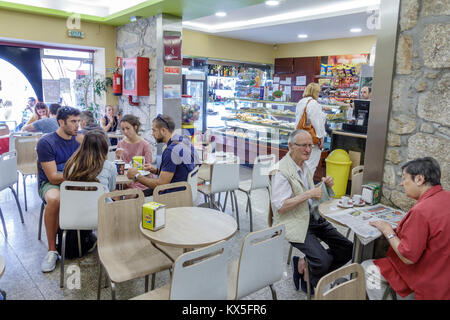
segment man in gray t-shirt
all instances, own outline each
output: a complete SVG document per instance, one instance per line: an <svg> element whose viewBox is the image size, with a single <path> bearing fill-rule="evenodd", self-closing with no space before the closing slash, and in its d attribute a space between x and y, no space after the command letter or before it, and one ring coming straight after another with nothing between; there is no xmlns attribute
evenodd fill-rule
<svg viewBox="0 0 450 320"><path fill-rule="evenodd" d="M59 104L51 104L49 108L50 113L50 117L48 118L41 119L32 123L28 125L23 128L23 131L48 133L55 132L59 127L56 117L58 109L61 107Z"/></svg>

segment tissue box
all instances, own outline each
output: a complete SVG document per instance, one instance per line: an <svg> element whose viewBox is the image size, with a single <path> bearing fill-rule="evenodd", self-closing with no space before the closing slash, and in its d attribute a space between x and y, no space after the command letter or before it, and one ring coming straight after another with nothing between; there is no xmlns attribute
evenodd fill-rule
<svg viewBox="0 0 450 320"><path fill-rule="evenodd" d="M378 183L368 183L363 185L362 186L362 199L367 203L371 205L374 205L380 202L381 195L380 190L380 184Z"/></svg>
<svg viewBox="0 0 450 320"><path fill-rule="evenodd" d="M150 202L143 204L142 215L143 213L142 220L142 224L143 228L154 231L161 229L165 226L165 210L166 206L163 204L155 202Z"/></svg>
<svg viewBox="0 0 450 320"><path fill-rule="evenodd" d="M145 162L145 157L143 156L135 156L131 159L133 159L132 167L135 168L137 168L139 170L143 170L143 169Z"/></svg>

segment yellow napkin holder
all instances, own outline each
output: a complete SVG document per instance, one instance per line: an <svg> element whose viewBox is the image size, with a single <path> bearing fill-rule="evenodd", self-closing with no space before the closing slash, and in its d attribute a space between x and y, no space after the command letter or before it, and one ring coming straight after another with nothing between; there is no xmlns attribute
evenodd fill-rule
<svg viewBox="0 0 450 320"><path fill-rule="evenodd" d="M142 227L149 230L156 231L164 227L166 219L165 216L165 212L166 206L163 204L155 202L148 202L143 204L142 211Z"/></svg>

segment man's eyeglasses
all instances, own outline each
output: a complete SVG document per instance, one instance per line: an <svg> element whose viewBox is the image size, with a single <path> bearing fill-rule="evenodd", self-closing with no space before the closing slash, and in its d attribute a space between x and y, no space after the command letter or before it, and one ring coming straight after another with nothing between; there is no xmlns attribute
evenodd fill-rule
<svg viewBox="0 0 450 320"><path fill-rule="evenodd" d="M164 119L163 119L161 114L158 114L156 118L157 119L161 120L166 126L169 130L169 123Z"/></svg>
<svg viewBox="0 0 450 320"><path fill-rule="evenodd" d="M312 149L314 145L312 144L299 144L295 143L293 144L303 149L304 149L308 147Z"/></svg>

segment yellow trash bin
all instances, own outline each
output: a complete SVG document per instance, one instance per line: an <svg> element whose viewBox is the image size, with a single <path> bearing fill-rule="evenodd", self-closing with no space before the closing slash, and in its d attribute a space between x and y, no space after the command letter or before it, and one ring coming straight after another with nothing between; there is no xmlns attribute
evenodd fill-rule
<svg viewBox="0 0 450 320"><path fill-rule="evenodd" d="M339 198L346 194L346 190L349 176L349 173L352 162L348 153L344 150L340 149L336 149L331 152L329 156L325 159L326 163L326 175L332 177L334 181L334 185L332 188L335 194L334 198Z"/></svg>

